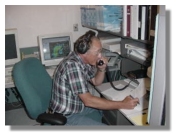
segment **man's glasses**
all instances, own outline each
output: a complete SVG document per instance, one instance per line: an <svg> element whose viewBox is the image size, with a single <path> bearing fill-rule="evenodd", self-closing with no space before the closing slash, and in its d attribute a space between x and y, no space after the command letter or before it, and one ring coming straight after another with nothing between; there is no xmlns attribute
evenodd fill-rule
<svg viewBox="0 0 178 138"><path fill-rule="evenodd" d="M97 51L93 50L89 50L92 54L97 56L102 53L103 49L101 49Z"/></svg>

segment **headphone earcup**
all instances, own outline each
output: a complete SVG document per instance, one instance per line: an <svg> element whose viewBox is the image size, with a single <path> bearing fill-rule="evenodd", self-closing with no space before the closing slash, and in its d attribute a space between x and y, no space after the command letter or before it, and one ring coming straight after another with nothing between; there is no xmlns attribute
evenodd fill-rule
<svg viewBox="0 0 178 138"><path fill-rule="evenodd" d="M78 43L76 48L78 52L78 53L83 54L85 54L89 48L88 44L84 41L82 41Z"/></svg>
<svg viewBox="0 0 178 138"><path fill-rule="evenodd" d="M91 31L88 31L87 33L80 38L79 38L75 44L75 49L76 49L78 53L83 54L85 54L90 48L90 44L89 44L91 40L92 37L95 36L95 32Z"/></svg>

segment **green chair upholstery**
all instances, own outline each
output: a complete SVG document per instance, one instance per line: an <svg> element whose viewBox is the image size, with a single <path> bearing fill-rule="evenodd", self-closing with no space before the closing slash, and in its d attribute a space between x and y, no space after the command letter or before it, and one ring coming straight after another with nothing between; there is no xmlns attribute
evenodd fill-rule
<svg viewBox="0 0 178 138"><path fill-rule="evenodd" d="M47 108L48 109L50 101L51 95L52 84L52 80L45 68L42 64L41 61L36 58L31 57L22 60L14 65L12 73L15 85L21 97L27 112L30 118L34 119L43 124L45 123L55 125L64 125L67 121L66 117L62 116L62 114L50 114L46 113Z"/></svg>

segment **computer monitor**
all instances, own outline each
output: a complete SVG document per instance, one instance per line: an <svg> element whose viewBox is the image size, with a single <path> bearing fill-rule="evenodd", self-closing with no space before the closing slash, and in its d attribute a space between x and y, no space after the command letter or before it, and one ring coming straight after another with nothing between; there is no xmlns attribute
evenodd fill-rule
<svg viewBox="0 0 178 138"><path fill-rule="evenodd" d="M55 66L59 64L62 60L65 57L73 50L73 46L72 35L71 33L58 33L60 34L55 34L41 35L38 37L40 50L40 55L42 64L46 66Z"/></svg>
<svg viewBox="0 0 178 138"><path fill-rule="evenodd" d="M12 66L16 63L20 61L20 51L19 47L18 38L17 29L5 29L5 67Z"/></svg>
<svg viewBox="0 0 178 138"><path fill-rule="evenodd" d="M166 83L166 54L165 35L165 15L159 15L158 13L156 21L155 33L154 50L152 62L152 69L151 80L150 95L149 99L148 118L148 123L152 126L166 125L165 124L165 109Z"/></svg>

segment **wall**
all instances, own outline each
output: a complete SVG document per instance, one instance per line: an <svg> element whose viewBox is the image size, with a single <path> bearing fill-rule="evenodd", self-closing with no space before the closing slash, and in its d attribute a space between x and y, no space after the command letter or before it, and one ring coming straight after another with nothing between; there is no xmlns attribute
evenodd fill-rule
<svg viewBox="0 0 178 138"><path fill-rule="evenodd" d="M58 33L67 32L71 32L73 35L73 41L74 41L80 36L85 33L88 29L81 26L80 10L80 6L78 5L48 5L50 6L44 5L6 5L5 8L5 27L6 29L11 28L17 28L18 32L19 46L21 48L31 47L38 46L37 36L40 35ZM73 25L77 23L79 27L79 31L75 32L73 30Z"/></svg>

